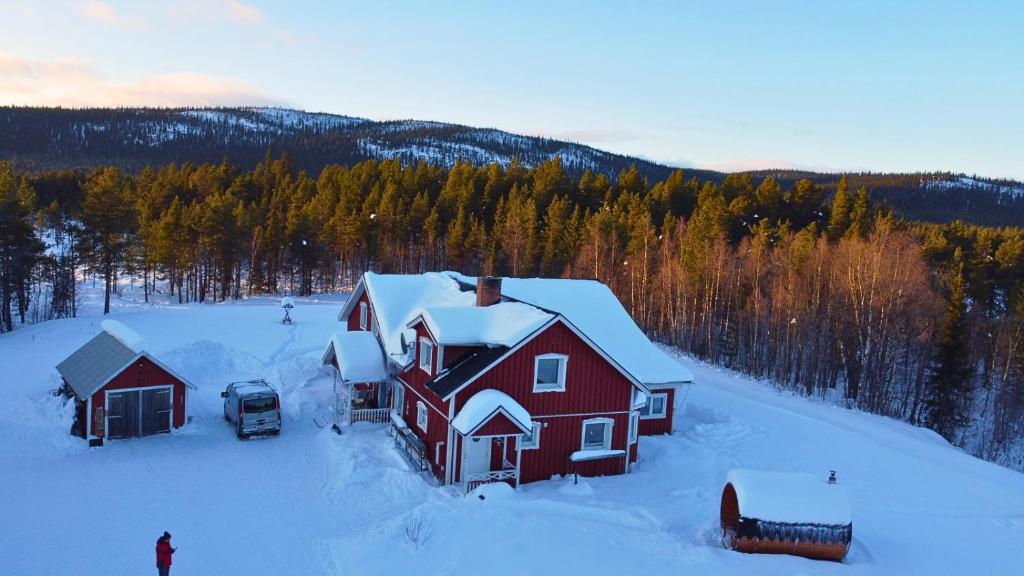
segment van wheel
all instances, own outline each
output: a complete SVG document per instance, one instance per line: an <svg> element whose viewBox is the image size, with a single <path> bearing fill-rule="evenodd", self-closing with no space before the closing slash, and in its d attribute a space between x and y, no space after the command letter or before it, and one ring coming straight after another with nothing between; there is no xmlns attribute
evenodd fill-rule
<svg viewBox="0 0 1024 576"><path fill-rule="evenodd" d="M248 436L247 435L243 433L241 424L240 421L236 427L236 435L239 439L244 440L248 438Z"/></svg>

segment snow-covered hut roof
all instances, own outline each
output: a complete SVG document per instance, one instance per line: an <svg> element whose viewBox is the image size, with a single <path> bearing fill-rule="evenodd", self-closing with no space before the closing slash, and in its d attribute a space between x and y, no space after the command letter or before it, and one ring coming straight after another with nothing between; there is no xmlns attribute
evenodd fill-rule
<svg viewBox="0 0 1024 576"><path fill-rule="evenodd" d="M734 469L727 473L727 483L731 484L736 494L740 516L764 521L799 524L846 525L851 524L851 514L847 494L841 485L828 483L827 477L802 473L787 473Z"/></svg>
<svg viewBox="0 0 1024 576"><path fill-rule="evenodd" d="M143 350L144 342L142 337L122 323L117 321L108 319L101 322L102 331L56 366L65 381L80 399L88 398L135 361L138 357L144 356L177 378L191 388L196 388Z"/></svg>
<svg viewBox="0 0 1024 576"><path fill-rule="evenodd" d="M652 343L631 318L618 299L606 285L594 280L537 278L502 278L501 295L562 315L635 378L645 385L674 384L694 381L693 374ZM458 281L474 286L477 278L449 272Z"/></svg>
<svg viewBox="0 0 1024 576"><path fill-rule="evenodd" d="M341 378L345 381L354 382L377 382L386 380L388 373L377 338L373 333L365 331L348 331L334 333L331 337L323 356L323 363L329 363L332 357L336 357Z"/></svg>
<svg viewBox="0 0 1024 576"><path fill-rule="evenodd" d="M485 389L474 394L463 406L452 422L452 426L463 435L469 435L497 414L503 414L516 424L524 431L529 431L532 427L532 419L528 411L508 395L500 391L492 389Z"/></svg>
<svg viewBox="0 0 1024 576"><path fill-rule="evenodd" d="M545 312L533 306L516 302L505 302L489 306L433 307L423 309L420 314L434 338L442 345L466 345L513 346L521 340L552 319L553 315Z"/></svg>

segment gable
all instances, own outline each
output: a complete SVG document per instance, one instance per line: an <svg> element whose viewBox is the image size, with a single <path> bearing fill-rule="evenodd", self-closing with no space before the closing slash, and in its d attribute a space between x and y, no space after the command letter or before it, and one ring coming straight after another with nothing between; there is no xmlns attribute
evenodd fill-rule
<svg viewBox="0 0 1024 576"><path fill-rule="evenodd" d="M629 411L635 383L601 355L565 323L553 322L536 336L516 348L505 351L489 349L486 354L495 355L488 369L480 369L474 376L451 394L455 395L456 411L477 392L487 389L501 390L523 405L532 414L550 415L624 411ZM568 356L566 368L566 391L535 393L533 389L535 362L536 356L554 353Z"/></svg>
<svg viewBox="0 0 1024 576"><path fill-rule="evenodd" d="M484 436L515 435L527 432L510 419L504 413L499 411L494 414L491 418L471 433L471 436Z"/></svg>

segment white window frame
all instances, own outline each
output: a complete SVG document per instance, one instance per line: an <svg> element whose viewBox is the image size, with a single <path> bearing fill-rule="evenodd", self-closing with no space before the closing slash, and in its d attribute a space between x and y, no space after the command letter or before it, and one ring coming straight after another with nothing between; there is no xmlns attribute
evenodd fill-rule
<svg viewBox="0 0 1024 576"><path fill-rule="evenodd" d="M429 338L421 337L419 340L417 355L418 355L418 367L429 375L432 375L433 352L435 347L433 343ZM424 354L423 348L426 344L430 349L430 354Z"/></svg>
<svg viewBox="0 0 1024 576"><path fill-rule="evenodd" d="M566 389L566 383L567 365L569 357L567 355L555 353L549 353L535 356L533 391L534 393L555 392L564 392ZM559 360L559 381L554 385L547 384L538 386L539 365L541 360L553 360Z"/></svg>
<svg viewBox="0 0 1024 576"><path fill-rule="evenodd" d="M427 432L428 424L428 411L425 404L421 401L417 401L416 425L424 432Z"/></svg>
<svg viewBox="0 0 1024 576"><path fill-rule="evenodd" d="M359 302L359 325L361 330L367 330L368 307L366 302Z"/></svg>
<svg viewBox="0 0 1024 576"><path fill-rule="evenodd" d="M392 409L397 411L401 417L404 413L404 388L401 384L393 383L392 404Z"/></svg>
<svg viewBox="0 0 1024 576"><path fill-rule="evenodd" d="M648 395L647 407L650 409L647 415L641 413L640 418L644 420L663 419L667 417L668 409L668 393L652 393ZM654 399L659 397L662 399L662 412L657 414L650 411L653 407L653 403Z"/></svg>
<svg viewBox="0 0 1024 576"><path fill-rule="evenodd" d="M581 433L581 442L580 446L582 451L599 450L610 450L612 445L614 419L601 417L588 419L582 422ZM596 424L605 424L605 432L603 442L601 447L586 446L586 435L587 427Z"/></svg>
<svg viewBox="0 0 1024 576"><path fill-rule="evenodd" d="M543 425L541 422L531 422L532 436L532 440L528 443L521 438L520 447L521 450L532 450L540 448L540 438Z"/></svg>
<svg viewBox="0 0 1024 576"><path fill-rule="evenodd" d="M629 430L628 440L629 444L635 444L638 440L639 430L639 412L635 411L630 413Z"/></svg>

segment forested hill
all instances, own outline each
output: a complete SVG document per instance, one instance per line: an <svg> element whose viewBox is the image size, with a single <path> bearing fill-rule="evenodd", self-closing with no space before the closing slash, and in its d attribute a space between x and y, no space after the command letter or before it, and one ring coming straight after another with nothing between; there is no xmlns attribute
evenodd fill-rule
<svg viewBox="0 0 1024 576"><path fill-rule="evenodd" d="M613 176L634 164L650 182L664 181L675 168L637 158L614 154L576 143L432 121L374 121L362 118L275 108L117 108L77 109L22 107L0 107L0 160L12 160L17 167L31 171L113 165L135 171L147 165L178 163L216 163L227 157L237 166L249 169L265 159L267 151L289 154L297 167L315 175L327 164L351 165L364 160L398 158L407 161L424 161L449 167L460 159L478 166L494 163L506 165L515 157L530 168L558 155L567 173L578 176L587 170ZM1024 223L1024 183L947 173L915 174L848 174L850 188L866 187L874 201L886 203L906 219L943 223L958 219L984 225L1004 226ZM761 171L750 174L756 181L770 175L787 189L800 179L810 179L831 194L842 175L792 171ZM687 168L685 177L722 183L724 173Z"/></svg>

